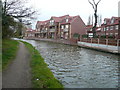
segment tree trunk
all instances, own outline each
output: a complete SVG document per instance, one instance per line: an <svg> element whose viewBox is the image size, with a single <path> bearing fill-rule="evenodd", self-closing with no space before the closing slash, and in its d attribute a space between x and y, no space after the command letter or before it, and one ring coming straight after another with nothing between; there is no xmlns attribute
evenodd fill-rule
<svg viewBox="0 0 120 90"><path fill-rule="evenodd" d="M97 9L94 14L95 20L95 22L93 28L93 37L97 36L96 35L96 31L97 23Z"/></svg>

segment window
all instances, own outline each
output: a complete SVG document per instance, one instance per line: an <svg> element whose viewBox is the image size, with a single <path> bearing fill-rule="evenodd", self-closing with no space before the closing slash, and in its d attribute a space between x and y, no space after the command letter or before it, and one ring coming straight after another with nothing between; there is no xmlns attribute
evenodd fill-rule
<svg viewBox="0 0 120 90"><path fill-rule="evenodd" d="M53 25L54 24L54 20L50 20L50 25Z"/></svg>
<svg viewBox="0 0 120 90"><path fill-rule="evenodd" d="M66 33L66 36L68 36L68 33Z"/></svg>
<svg viewBox="0 0 120 90"><path fill-rule="evenodd" d="M106 27L104 27L104 31L106 31Z"/></svg>
<svg viewBox="0 0 120 90"><path fill-rule="evenodd" d="M68 19L66 19L66 22L68 22Z"/></svg>
<svg viewBox="0 0 120 90"><path fill-rule="evenodd" d="M89 30L92 31L92 28Z"/></svg>
<svg viewBox="0 0 120 90"><path fill-rule="evenodd" d="M68 28L68 25L66 25L66 28Z"/></svg>
<svg viewBox="0 0 120 90"><path fill-rule="evenodd" d="M61 29L64 29L64 26L62 24Z"/></svg>
<svg viewBox="0 0 120 90"><path fill-rule="evenodd" d="M109 28L108 26L106 30L109 30Z"/></svg>
<svg viewBox="0 0 120 90"><path fill-rule="evenodd" d="M113 24L115 20L114 18L111 20L111 24Z"/></svg>
<svg viewBox="0 0 120 90"><path fill-rule="evenodd" d="M118 30L119 26L117 25L116 24L115 29Z"/></svg>
<svg viewBox="0 0 120 90"><path fill-rule="evenodd" d="M113 26L112 27L111 25L110 30L113 30Z"/></svg>
<svg viewBox="0 0 120 90"><path fill-rule="evenodd" d="M106 20L105 19L104 24L107 24Z"/></svg>
<svg viewBox="0 0 120 90"><path fill-rule="evenodd" d="M113 34L114 33L110 33L111 37Z"/></svg>
<svg viewBox="0 0 120 90"><path fill-rule="evenodd" d="M54 22L54 20L51 20L51 22Z"/></svg>

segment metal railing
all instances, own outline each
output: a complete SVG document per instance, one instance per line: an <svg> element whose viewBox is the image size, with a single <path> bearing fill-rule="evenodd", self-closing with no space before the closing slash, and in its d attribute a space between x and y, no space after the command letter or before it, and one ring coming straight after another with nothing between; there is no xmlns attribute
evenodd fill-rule
<svg viewBox="0 0 120 90"><path fill-rule="evenodd" d="M55 32L55 29L50 29L50 32Z"/></svg>
<svg viewBox="0 0 120 90"><path fill-rule="evenodd" d="M65 32L68 32L68 28L66 28L62 30Z"/></svg>

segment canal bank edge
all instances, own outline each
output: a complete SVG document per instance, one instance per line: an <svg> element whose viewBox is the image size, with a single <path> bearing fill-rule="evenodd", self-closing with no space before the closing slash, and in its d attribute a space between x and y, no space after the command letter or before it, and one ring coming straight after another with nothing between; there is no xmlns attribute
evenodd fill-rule
<svg viewBox="0 0 120 90"><path fill-rule="evenodd" d="M78 47L80 47L88 49L94 50L102 52L107 53L118 55L120 55L120 53L114 52L110 50L99 48L95 47L91 47L83 45L78 45Z"/></svg>
<svg viewBox="0 0 120 90"><path fill-rule="evenodd" d="M32 64L30 64L32 71L31 69L32 77L32 86L33 84L32 88L63 88L63 85L55 78L53 74L47 66L48 66L44 61L44 60L41 56L39 52L30 44L26 42L22 41L20 41L24 43L27 48L28 48L31 53L32 57L32 59L30 63Z"/></svg>
<svg viewBox="0 0 120 90"><path fill-rule="evenodd" d="M101 51L102 52L109 53L117 55L120 55L120 52L115 52L111 50L101 48L93 47L88 46L84 45L73 44L67 43L63 42L65 43L61 42L58 42L57 40L57 42L54 40L40 39L28 39L26 40L31 40L42 41L46 41L50 42L63 44L68 45L76 46L89 49L94 50Z"/></svg>

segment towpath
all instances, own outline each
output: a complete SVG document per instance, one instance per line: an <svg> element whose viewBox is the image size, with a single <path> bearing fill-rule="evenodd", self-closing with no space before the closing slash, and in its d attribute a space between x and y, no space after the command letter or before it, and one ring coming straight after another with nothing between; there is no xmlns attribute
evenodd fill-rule
<svg viewBox="0 0 120 90"><path fill-rule="evenodd" d="M31 71L30 65L30 61L31 57L29 52L25 46L22 42L20 42L19 49L17 53L17 55L15 59L8 67L4 72L3 70L2 77L2 88L31 88L31 76L30 69Z"/></svg>

